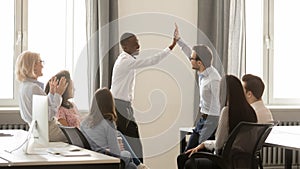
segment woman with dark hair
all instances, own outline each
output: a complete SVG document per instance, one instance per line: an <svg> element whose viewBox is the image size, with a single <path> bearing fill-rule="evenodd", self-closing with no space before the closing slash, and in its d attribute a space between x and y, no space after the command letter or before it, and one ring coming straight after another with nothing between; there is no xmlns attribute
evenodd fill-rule
<svg viewBox="0 0 300 169"><path fill-rule="evenodd" d="M221 112L221 115L219 121L218 127L216 133L216 140L209 140L205 141L193 149L188 150L186 153L189 153L190 157L192 154L201 150L209 150L213 151L214 150L218 153L223 147L228 137L232 131L239 123L243 121L248 122L257 122L257 118L255 112L251 106L247 101L245 97L242 85L239 79L232 75L227 75L221 79L220 96L220 104L224 106ZM205 159L198 158L196 160L197 166L200 166L204 168L219 168L209 160ZM185 169L192 169L197 168L193 160L188 160L185 164Z"/></svg>
<svg viewBox="0 0 300 169"><path fill-rule="evenodd" d="M74 89L73 82L70 75L69 71L65 70L61 70L63 71L58 72L54 77L59 80L63 77L65 78L68 84L68 85L65 91L62 95L62 102L60 107L59 108L57 114L56 112L56 117L60 123L61 124L65 126L78 127L78 129L80 125L81 115L80 115L76 105L72 102L69 100L72 99L74 96ZM50 89L50 85L49 82L48 82L45 89L45 91L48 95Z"/></svg>
<svg viewBox="0 0 300 169"><path fill-rule="evenodd" d="M148 167L142 163L140 161L136 156L129 145L125 137L121 133L117 131L116 127L117 115L115 111L115 105L113 97L109 89L107 88L101 88L103 89L98 89L95 93L93 98L90 112L84 119L81 123L80 128L83 133L86 137L91 146L92 150L102 152L104 148L108 150L110 155L111 153L120 157L124 161L126 169L136 168L139 169L148 169ZM122 137L122 141L117 138Z"/></svg>

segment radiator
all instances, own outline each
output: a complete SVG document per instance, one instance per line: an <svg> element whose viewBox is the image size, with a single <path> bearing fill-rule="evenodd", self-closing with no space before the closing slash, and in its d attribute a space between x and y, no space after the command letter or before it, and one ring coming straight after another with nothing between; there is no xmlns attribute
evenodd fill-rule
<svg viewBox="0 0 300 169"><path fill-rule="evenodd" d="M0 124L0 130L16 129L20 129L25 130L27 131L29 127L27 124Z"/></svg>
<svg viewBox="0 0 300 169"><path fill-rule="evenodd" d="M264 166L269 167L284 166L285 156L284 158L285 150L284 148L272 147L263 147L262 152L263 167ZM300 152L297 150L293 150L293 153L292 166L298 166L300 163ZM291 126L300 125L300 121L286 122L280 122L279 125L282 126Z"/></svg>

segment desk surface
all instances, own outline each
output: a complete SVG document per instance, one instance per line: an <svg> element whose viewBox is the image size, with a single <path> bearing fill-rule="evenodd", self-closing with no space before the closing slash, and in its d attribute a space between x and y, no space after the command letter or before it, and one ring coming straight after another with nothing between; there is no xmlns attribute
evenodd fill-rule
<svg viewBox="0 0 300 169"><path fill-rule="evenodd" d="M7 163L9 162L1 158L0 159L0 167L7 166L8 166L9 163Z"/></svg>
<svg viewBox="0 0 300 169"><path fill-rule="evenodd" d="M89 150L79 148L79 147L65 143L59 142L51 142L49 145L50 148L55 148L56 150L61 149L68 151L75 148L80 149L81 152L90 154L90 156L86 156L66 157L61 155L57 155L49 153L45 153L44 155L29 155L24 153L23 148L20 148L10 153L4 150L9 151L15 149L25 141L27 136L27 132L23 130L0 130L0 133L3 133L2 135L0 134L0 166L5 166L8 162L9 166L22 166L27 165L25 166L35 165L70 164L74 165L75 164L100 164L98 163L105 164L120 163L119 159ZM4 134L11 134L12 136L6 135Z"/></svg>
<svg viewBox="0 0 300 169"><path fill-rule="evenodd" d="M271 132L265 142L265 145L270 146L281 147L285 149L285 169L291 169L292 167L292 163L293 155L292 150L299 150L300 148L300 141L299 143L300 135L300 126L274 126Z"/></svg>
<svg viewBox="0 0 300 169"><path fill-rule="evenodd" d="M300 149L300 141L299 143L300 137L300 126L274 126L271 132L265 142L267 145L271 145L280 146L285 148L294 149Z"/></svg>

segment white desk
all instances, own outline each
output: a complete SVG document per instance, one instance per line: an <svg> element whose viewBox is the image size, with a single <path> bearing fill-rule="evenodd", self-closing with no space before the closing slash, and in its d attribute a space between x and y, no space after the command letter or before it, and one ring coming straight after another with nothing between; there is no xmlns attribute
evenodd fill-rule
<svg viewBox="0 0 300 169"><path fill-rule="evenodd" d="M7 163L9 162L1 158L0 159L0 168L7 166L8 166L9 163Z"/></svg>
<svg viewBox="0 0 300 169"><path fill-rule="evenodd" d="M285 168L287 169L291 169L292 157L292 150L300 150L300 126L274 126L274 127L268 137L265 142L266 146L273 146L285 148Z"/></svg>
<svg viewBox="0 0 300 169"><path fill-rule="evenodd" d="M26 138L27 132L23 130L0 130L0 133L11 134L14 136L0 136L0 164L1 168L15 168L13 167L22 168L42 168L46 167L50 169L51 168L68 168L77 169L86 167L90 168L119 169L120 167L120 159L109 156L99 153L85 149L81 149L82 152L90 154L89 156L65 157L61 155L56 155L49 153L42 155L29 155L24 153L22 148L10 153L4 150L12 150L23 143ZM75 146L60 142L53 142L55 143L50 143L49 147L61 148L64 150L68 150L74 148L80 148Z"/></svg>

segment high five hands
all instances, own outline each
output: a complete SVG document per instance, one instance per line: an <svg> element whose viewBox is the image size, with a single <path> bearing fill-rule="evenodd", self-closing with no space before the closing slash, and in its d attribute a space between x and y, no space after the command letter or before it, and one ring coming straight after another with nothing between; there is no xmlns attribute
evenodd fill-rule
<svg viewBox="0 0 300 169"><path fill-rule="evenodd" d="M179 39L179 33L177 24L175 22L175 28L173 36L173 41L171 45L169 47L171 51L175 46L177 42Z"/></svg>
<svg viewBox="0 0 300 169"><path fill-rule="evenodd" d="M175 22L174 38L176 41L176 42L180 39L179 28L178 30L178 26Z"/></svg>

